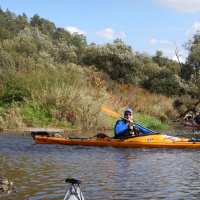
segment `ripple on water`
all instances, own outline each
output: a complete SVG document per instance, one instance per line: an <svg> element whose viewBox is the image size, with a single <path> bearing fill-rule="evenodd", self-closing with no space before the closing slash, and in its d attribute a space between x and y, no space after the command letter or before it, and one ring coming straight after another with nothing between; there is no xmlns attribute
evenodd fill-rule
<svg viewBox="0 0 200 200"><path fill-rule="evenodd" d="M129 149L106 147L89 147L73 146L51 145L35 145L31 137L12 134L10 135L0 135L0 168L2 174L6 174L9 179L14 179L14 183L17 191L15 199L27 199L31 200L48 199L62 199L65 193L66 185L64 182L65 178L70 177L81 179L83 182L83 192L86 199L93 199L97 200L108 199L116 200L149 199L198 199L200 180L199 182L200 164L200 155L198 150L177 149Z"/></svg>

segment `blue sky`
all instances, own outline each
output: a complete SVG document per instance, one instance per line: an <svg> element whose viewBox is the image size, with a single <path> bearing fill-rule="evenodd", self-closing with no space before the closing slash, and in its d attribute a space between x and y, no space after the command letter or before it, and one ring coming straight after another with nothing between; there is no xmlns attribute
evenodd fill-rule
<svg viewBox="0 0 200 200"><path fill-rule="evenodd" d="M181 54L183 59L186 55L184 50L182 47L193 35L198 30L200 30L200 0L97 0L59 0L55 1L51 0L1 0L0 3L1 8L4 12L8 9L18 15L24 13L30 18L37 13L42 18L50 20L58 27L64 28L72 33L77 32L84 34L86 36L88 44L92 42L99 44L105 44L109 42L113 42L114 39L119 38L128 45L130 45L134 51L145 52L154 56L157 50L161 50L164 54L164 55L175 60L175 50L178 46L180 56Z"/></svg>

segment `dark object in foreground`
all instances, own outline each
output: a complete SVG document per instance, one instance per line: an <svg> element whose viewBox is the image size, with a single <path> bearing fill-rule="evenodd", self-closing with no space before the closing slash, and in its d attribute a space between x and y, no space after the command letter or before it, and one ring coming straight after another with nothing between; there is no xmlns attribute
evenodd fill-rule
<svg viewBox="0 0 200 200"><path fill-rule="evenodd" d="M0 197L4 197L9 195L14 192L15 192L13 185L13 182L8 180L8 179L4 177L0 177Z"/></svg>
<svg viewBox="0 0 200 200"><path fill-rule="evenodd" d="M53 137L62 137L60 133L56 132L52 132L42 131L33 131L32 133L31 131L31 135L34 139L36 137L34 136L38 136Z"/></svg>
<svg viewBox="0 0 200 200"><path fill-rule="evenodd" d="M73 178L68 178L64 181L67 183L71 183L70 184L67 189L64 199L65 200L84 200L84 198L80 188L80 185L81 181Z"/></svg>

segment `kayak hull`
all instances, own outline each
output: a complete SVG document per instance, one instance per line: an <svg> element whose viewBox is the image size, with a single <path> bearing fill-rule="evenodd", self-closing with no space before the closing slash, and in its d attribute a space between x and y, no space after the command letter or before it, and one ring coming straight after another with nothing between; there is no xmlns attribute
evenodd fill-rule
<svg viewBox="0 0 200 200"><path fill-rule="evenodd" d="M135 148L193 148L200 149L200 142L189 142L189 139L170 136L163 134L158 134L152 135L154 134L151 135L141 136L125 139L104 138L62 138L42 136L35 136L34 139L36 144L51 144L72 145L93 146L107 146L114 147Z"/></svg>

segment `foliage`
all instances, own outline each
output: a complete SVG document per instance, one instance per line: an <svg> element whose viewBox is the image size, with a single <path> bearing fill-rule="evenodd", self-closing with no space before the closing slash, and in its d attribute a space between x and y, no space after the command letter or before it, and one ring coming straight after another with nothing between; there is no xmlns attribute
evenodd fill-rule
<svg viewBox="0 0 200 200"><path fill-rule="evenodd" d="M113 92L111 101L113 105L117 105L123 108L129 107L134 108L135 112L138 113L149 116L153 116L159 120L163 122L165 122L177 115L176 109L175 111L172 106L174 99L172 98L167 97L163 95L153 94L148 91L144 89L140 88L130 85L121 85L119 86L118 87L118 93L114 93Z"/></svg>
<svg viewBox="0 0 200 200"><path fill-rule="evenodd" d="M103 70L105 73L109 74L111 78L118 81L118 82L125 83L135 83L134 76L137 73L139 65L137 65L137 61L130 47L125 45L121 40L115 40L113 44L108 44L100 46L95 45L91 45L86 48L84 57L83 58L83 63L87 65L95 65L99 70Z"/></svg>
<svg viewBox="0 0 200 200"><path fill-rule="evenodd" d="M164 94L168 96L179 95L182 93L183 95L183 90L180 83L180 77L174 74L168 69L163 67L163 68L158 71L157 72L157 73L151 75L148 80L144 81L143 85L144 87L152 92Z"/></svg>
<svg viewBox="0 0 200 200"><path fill-rule="evenodd" d="M188 47L189 55L185 64L181 65L175 61L164 57L160 51L157 51L155 56L151 56L145 53L140 53L134 50L118 38L111 43L100 45L92 44L88 45L85 36L77 33L71 34L62 28L57 28L54 23L35 14L30 20L25 14L17 16L8 10L4 12L0 8L0 22L1 24L0 35L0 121L1 127L7 128L21 126L54 126L75 128L82 129L97 129L110 127L109 119L100 112L100 105L105 104L109 104L119 109L130 106L143 115L152 116L164 123L178 113L172 108L174 96L179 97L183 95L193 98L200 98L199 88L200 84L199 46L199 33L196 34L192 40L188 42Z"/></svg>
<svg viewBox="0 0 200 200"><path fill-rule="evenodd" d="M186 45L186 49L189 51L185 66L184 64L181 71L182 72L181 76L183 80L187 81L188 84L192 86L192 88L193 90L192 93L188 93L194 98L200 98L200 90L198 89L193 89L194 88L199 88L200 86L200 32L198 31L197 31L192 40L189 40Z"/></svg>
<svg viewBox="0 0 200 200"><path fill-rule="evenodd" d="M168 126L167 126L160 121L159 119L146 115L136 114L134 119L141 125L142 123L142 126L149 128L150 130L157 131L155 130L159 131L162 131L167 130Z"/></svg>
<svg viewBox="0 0 200 200"><path fill-rule="evenodd" d="M89 65L95 65L98 69L102 70L108 74L112 79L121 83L132 84L146 88L152 92L159 93L171 96L184 94L185 90L181 85L180 71L180 67L178 63L169 59L163 57L161 52L157 52L157 55L152 58L146 54L134 53L130 47L126 45L120 40L115 40L113 44L100 45L96 45L92 44L86 48L85 53L83 59L84 64Z"/></svg>

